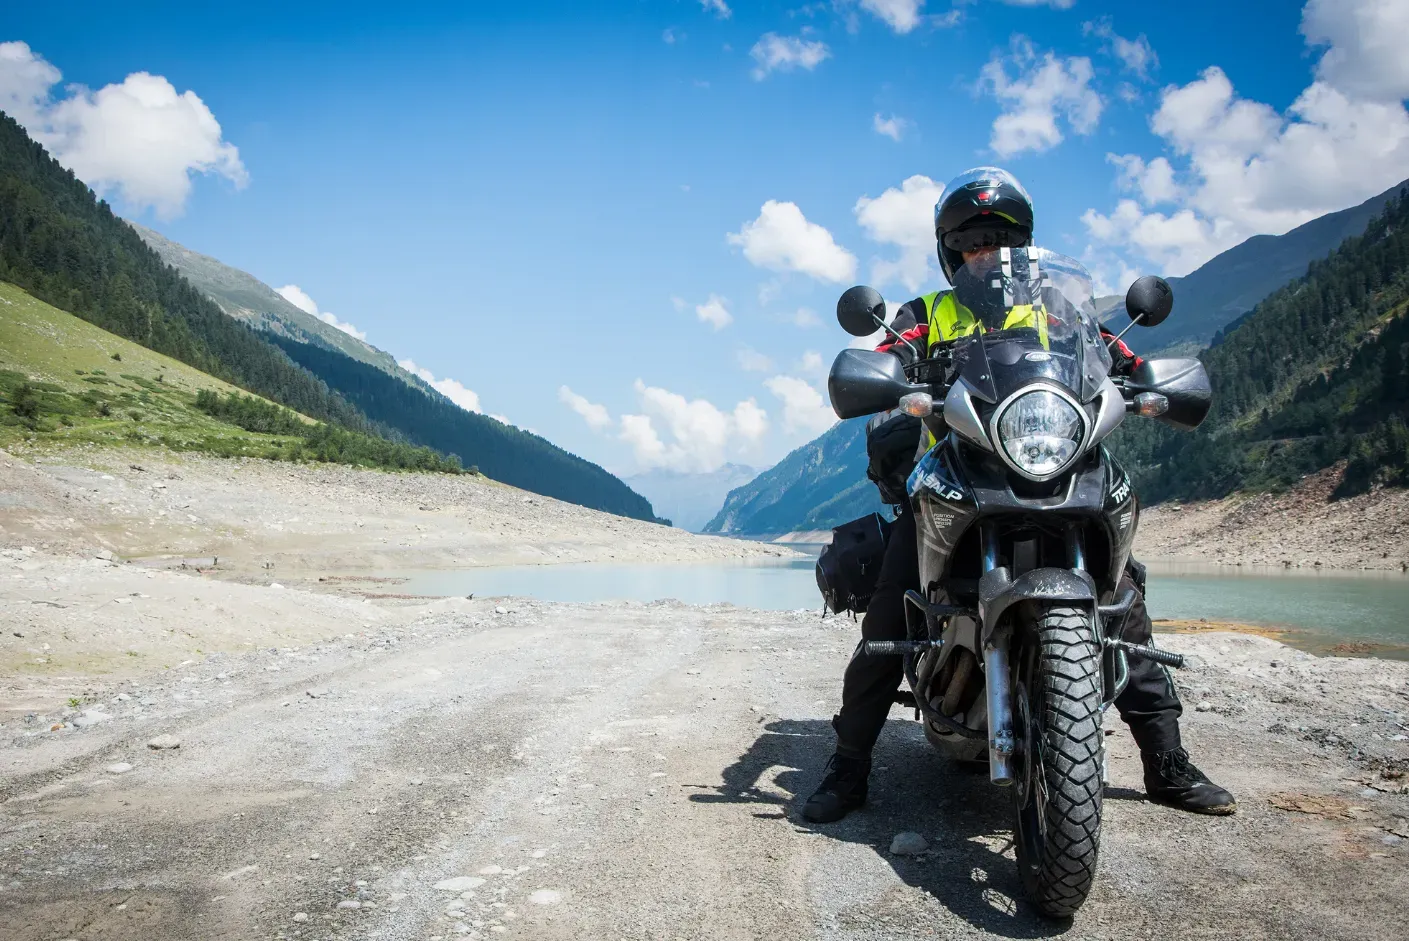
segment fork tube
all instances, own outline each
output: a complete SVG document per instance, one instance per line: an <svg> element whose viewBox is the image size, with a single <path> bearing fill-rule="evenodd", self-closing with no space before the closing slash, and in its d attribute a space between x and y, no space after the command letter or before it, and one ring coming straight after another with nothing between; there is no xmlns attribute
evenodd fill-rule
<svg viewBox="0 0 1409 941"><path fill-rule="evenodd" d="M983 651L989 735L989 751L990 781L996 785L1009 787L1014 779L1011 760L1014 749L1014 739L1007 635L996 643L990 642ZM992 524L984 524L980 531L983 570L986 574L998 566L998 539Z"/></svg>
<svg viewBox="0 0 1409 941"><path fill-rule="evenodd" d="M1071 567L1075 570L1082 571L1086 569L1083 534L1077 526L1071 526L1066 533L1066 540Z"/></svg>

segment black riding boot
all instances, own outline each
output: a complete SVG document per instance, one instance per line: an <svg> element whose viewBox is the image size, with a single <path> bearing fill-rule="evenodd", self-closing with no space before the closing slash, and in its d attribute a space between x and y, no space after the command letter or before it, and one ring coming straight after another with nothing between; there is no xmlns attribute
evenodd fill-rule
<svg viewBox="0 0 1409 941"><path fill-rule="evenodd" d="M857 758L835 753L827 765L828 773L802 810L803 817L815 823L828 823L840 820L853 810L863 805L866 799L871 762L869 758Z"/></svg>
<svg viewBox="0 0 1409 941"><path fill-rule="evenodd" d="M1232 794L1209 780L1189 759L1187 752L1181 747L1170 751L1142 753L1146 793L1152 800L1190 812L1217 815L1233 814L1237 808Z"/></svg>

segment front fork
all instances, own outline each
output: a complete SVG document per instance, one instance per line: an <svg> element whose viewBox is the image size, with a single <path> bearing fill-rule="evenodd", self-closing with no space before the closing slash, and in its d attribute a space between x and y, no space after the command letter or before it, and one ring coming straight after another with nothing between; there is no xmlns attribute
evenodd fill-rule
<svg viewBox="0 0 1409 941"><path fill-rule="evenodd" d="M1011 683L1010 654L1011 630L992 631L983 650L989 733L989 765L991 783L1000 786L1008 786L1014 783L1013 759L1016 743L1013 721L1013 693ZM982 567L985 574L998 566L998 542L996 533L992 525L983 525L980 530ZM1085 570L1084 545L1079 531L1074 528L1067 533L1067 551L1072 569Z"/></svg>
<svg viewBox="0 0 1409 941"><path fill-rule="evenodd" d="M1012 763L1016 743L1013 726L1012 694L1010 678L1009 643L1011 631L991 632L983 650L987 712L989 732L989 758L990 780L994 785L1009 786L1015 781ZM996 533L992 525L981 525L980 534L983 574L998 567L998 542Z"/></svg>

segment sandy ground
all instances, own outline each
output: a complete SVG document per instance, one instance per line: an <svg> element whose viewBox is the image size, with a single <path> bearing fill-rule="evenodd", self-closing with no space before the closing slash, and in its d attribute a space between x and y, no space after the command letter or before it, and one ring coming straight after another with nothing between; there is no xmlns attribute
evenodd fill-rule
<svg viewBox="0 0 1409 941"><path fill-rule="evenodd" d="M1114 718L1101 869L1093 896L1072 924L1043 923L1020 901L1005 794L935 755L898 707L878 749L871 804L839 825L814 829L796 815L831 750L830 719L857 630L849 619L672 604L562 605L509 600L367 598L316 573L429 556L520 560L528 553L712 559L741 547L555 506L528 504L507 488L419 491L435 478L402 478L375 493L356 472L257 465L228 481L229 464L91 468L71 458L51 466L1 459L0 618L0 936L9 939L535 939L1232 938L1401 938L1409 875L1409 663L1312 657L1262 637L1228 634L1172 635L1164 643L1193 656L1176 680L1186 704L1185 737L1198 763L1240 797L1234 818L1195 818L1144 802L1135 748ZM890 840L902 830L922 833L931 849L917 857L890 854ZM183 555L225 553L214 573L168 567ZM146 551L172 557L157 567L119 561ZM524 508L518 535L494 530ZM177 510L200 518L168 525Z"/></svg>

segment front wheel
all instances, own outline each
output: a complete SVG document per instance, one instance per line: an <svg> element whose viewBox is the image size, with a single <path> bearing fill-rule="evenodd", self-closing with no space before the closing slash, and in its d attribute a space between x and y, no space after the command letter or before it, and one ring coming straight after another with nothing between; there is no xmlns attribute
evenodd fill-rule
<svg viewBox="0 0 1409 941"><path fill-rule="evenodd" d="M1078 608L1037 606L1025 620L1029 622L1014 633L1013 682L1015 705L1015 788L1017 861L1026 893L1042 914L1049 917L1071 917L1087 898L1096 871L1102 810L1103 775L1102 694L1100 648L1093 635L1089 613Z"/></svg>

